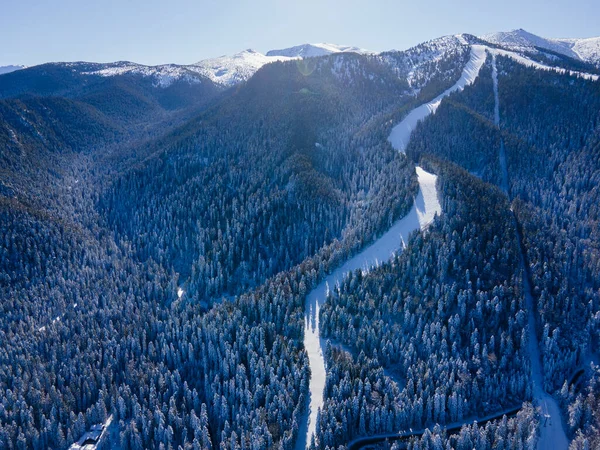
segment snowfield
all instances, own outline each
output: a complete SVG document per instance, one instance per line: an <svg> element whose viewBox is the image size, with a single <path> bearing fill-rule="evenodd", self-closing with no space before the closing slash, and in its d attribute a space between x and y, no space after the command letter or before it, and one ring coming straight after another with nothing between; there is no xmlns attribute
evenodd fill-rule
<svg viewBox="0 0 600 450"><path fill-rule="evenodd" d="M454 85L432 100L414 109L397 125L392 130L388 139L394 148L404 153L412 132L420 121L436 111L442 100L444 98L453 92L464 89L465 86L473 83L477 77L481 68L485 61L486 57L485 51L486 47L478 45L473 45L471 49L471 56L459 79Z"/></svg>
<svg viewBox="0 0 600 450"><path fill-rule="evenodd" d="M441 208L436 187L437 176L417 167L417 172L419 187L419 192L408 215L398 221L383 235L372 244L337 269L308 294L305 305L304 345L308 354L311 371L311 377L309 386L310 400L307 419L301 424L296 449L301 450L308 447L315 432L318 409L323 406L323 395L326 378L325 362L323 355L326 341L319 336L319 311L321 306L326 300L330 289L342 282L349 272L359 269L366 271L388 260L405 247L409 237L413 231L426 228L434 219L436 214L441 213Z"/></svg>

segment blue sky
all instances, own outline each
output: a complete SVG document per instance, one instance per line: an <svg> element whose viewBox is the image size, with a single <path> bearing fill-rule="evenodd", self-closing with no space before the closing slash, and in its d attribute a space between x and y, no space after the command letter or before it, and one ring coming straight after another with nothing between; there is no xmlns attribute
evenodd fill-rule
<svg viewBox="0 0 600 450"><path fill-rule="evenodd" d="M32 65L50 61L73 61L82 60L103 62L129 60L147 64L173 63L188 64L205 58L229 54L248 48L264 52L270 49L287 47L308 42L327 42L359 46L376 51L407 48L423 41L443 35L465 32L476 34L519 28L547 37L587 37L600 35L600 0L506 0L488 1L456 0L452 1L430 0L348 0L344 1L308 0L302 2L285 0L0 0L0 65L15 64Z"/></svg>

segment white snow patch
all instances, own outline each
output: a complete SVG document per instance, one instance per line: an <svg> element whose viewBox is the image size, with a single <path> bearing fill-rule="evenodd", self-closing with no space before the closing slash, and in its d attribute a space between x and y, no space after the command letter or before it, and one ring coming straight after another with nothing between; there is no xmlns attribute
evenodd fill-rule
<svg viewBox="0 0 600 450"><path fill-rule="evenodd" d="M359 269L366 271L388 260L405 247L409 237L412 232L419 229L424 230L434 219L436 214L441 213L441 208L436 187L437 176L418 167L416 168L419 185L419 191L412 208L407 216L397 222L382 236L371 245L339 267L308 294L305 305L304 345L308 355L311 371L311 377L309 386L310 400L308 422L301 425L296 450L302 450L309 446L316 427L317 412L323 405L323 395L326 377L325 363L323 354L326 341L320 337L319 326L319 311L321 306L326 300L330 288L342 282L349 272Z"/></svg>

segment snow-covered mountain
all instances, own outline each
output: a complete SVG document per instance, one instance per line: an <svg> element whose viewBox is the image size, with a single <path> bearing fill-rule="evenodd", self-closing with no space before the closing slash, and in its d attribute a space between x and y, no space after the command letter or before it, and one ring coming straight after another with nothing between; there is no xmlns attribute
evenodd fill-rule
<svg viewBox="0 0 600 450"><path fill-rule="evenodd" d="M304 44L290 48L270 51L264 54L254 50L248 49L230 56L225 55L221 57L206 59L190 65L176 65L172 64L155 66L148 66L127 62L105 64L85 73L90 75L113 76L127 74L140 74L146 77L153 77L156 85L160 87L168 87L174 82L182 79L192 83L201 81L201 77L207 77L217 84L228 87L247 80L259 69L266 64L278 61L287 61L300 58L323 56L330 54L346 52L369 53L368 51L355 47L330 44Z"/></svg>
<svg viewBox="0 0 600 450"><path fill-rule="evenodd" d="M591 37L593 38L571 39L559 39L567 45L571 45L571 50L577 54L581 60L600 66L600 37Z"/></svg>
<svg viewBox="0 0 600 450"><path fill-rule="evenodd" d="M347 53L349 52L365 54L373 52L357 47L340 45L325 43L319 43L315 44L304 44L288 48L268 51L265 56L281 56L295 58L300 57L300 58L324 56L335 53Z"/></svg>
<svg viewBox="0 0 600 450"><path fill-rule="evenodd" d="M294 58L285 56L265 55L252 49L248 49L231 56L224 56L203 60L188 67L188 69L199 73L209 78L216 83L227 86L231 86L248 79L259 69L265 64L277 61L284 61L294 59Z"/></svg>
<svg viewBox="0 0 600 450"><path fill-rule="evenodd" d="M600 65L600 37L587 38L581 39L574 38L562 39L546 38L535 35L522 29L518 29L506 32L498 32L480 36L485 41L517 51L535 51L536 47L546 49L576 59L596 65Z"/></svg>
<svg viewBox="0 0 600 450"><path fill-rule="evenodd" d="M16 71L25 68L25 66L19 65L8 65L6 66L0 66L0 75Z"/></svg>
<svg viewBox="0 0 600 450"><path fill-rule="evenodd" d="M198 70L194 70L193 66L186 66L170 64L155 66L150 66L129 62L115 62L117 63L99 64L91 64L91 70L83 71L82 74L87 75L97 75L107 77L129 74L152 78L153 82L156 87L168 87L176 81L183 80L191 84L199 83L203 80ZM68 66L78 67L80 63L63 63Z"/></svg>
<svg viewBox="0 0 600 450"><path fill-rule="evenodd" d="M258 70L266 64L278 61L325 56L343 53L376 54L360 47L323 43L315 44L304 44L287 48L268 51L264 54L254 50L248 49L230 56L226 55L214 58L206 59L190 65L169 64L154 66L148 66L131 62L118 62L105 64L87 63L59 63L85 75L95 75L107 77L129 74L150 78L156 87L165 88L180 80L193 84L200 83L207 78L221 87L230 87L247 80ZM392 51L380 53L380 57L393 67L399 75L406 76L410 86L419 91L417 86L425 84L431 74L431 65L457 54L466 52L469 46L482 40L515 52L534 52L544 49L595 65L600 67L600 38L572 39L551 39L538 36L521 29L511 31L493 33L477 37L466 34L462 34L437 38L403 51ZM0 66L0 75L24 68L23 66Z"/></svg>

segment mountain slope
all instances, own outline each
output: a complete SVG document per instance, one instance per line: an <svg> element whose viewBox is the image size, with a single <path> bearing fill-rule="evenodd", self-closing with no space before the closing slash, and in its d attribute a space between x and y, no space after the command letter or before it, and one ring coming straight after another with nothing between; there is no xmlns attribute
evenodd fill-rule
<svg viewBox="0 0 600 450"><path fill-rule="evenodd" d="M600 64L600 37L596 37L580 39L554 39L541 37L521 29L518 29L506 32L499 32L487 34L479 37L488 42L516 51L536 51L540 49L548 50L576 59L599 66Z"/></svg>
<svg viewBox="0 0 600 450"><path fill-rule="evenodd" d="M226 86L232 86L248 79L259 69L266 64L273 62L293 59L286 56L279 56L265 55L251 49L248 49L233 55L203 60L189 67L189 70L197 72L207 77L216 83Z"/></svg>

